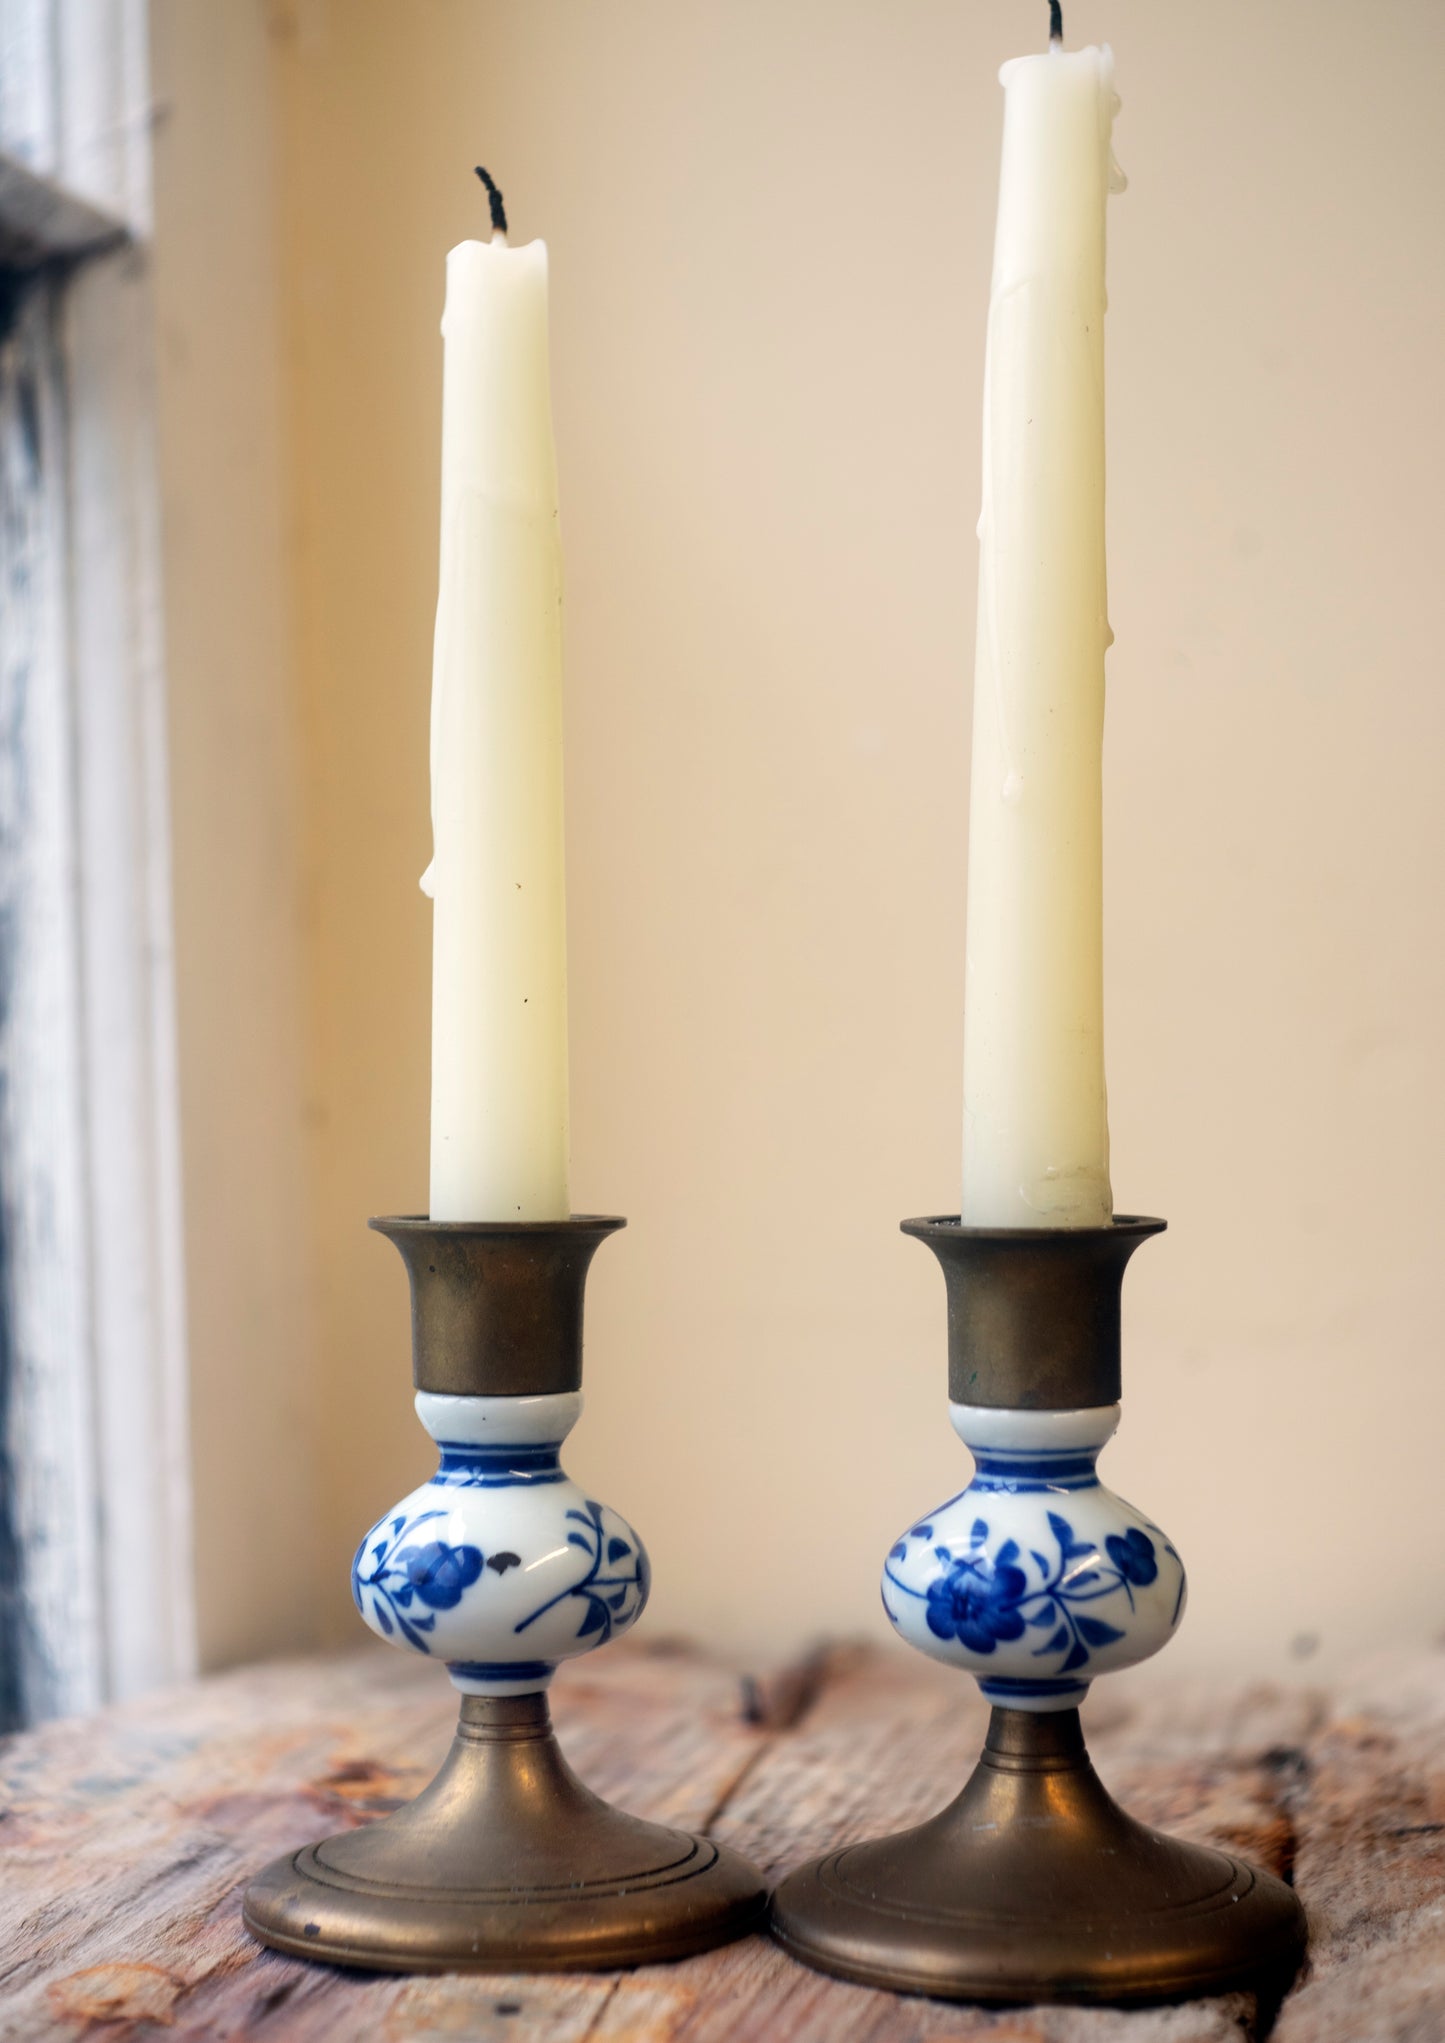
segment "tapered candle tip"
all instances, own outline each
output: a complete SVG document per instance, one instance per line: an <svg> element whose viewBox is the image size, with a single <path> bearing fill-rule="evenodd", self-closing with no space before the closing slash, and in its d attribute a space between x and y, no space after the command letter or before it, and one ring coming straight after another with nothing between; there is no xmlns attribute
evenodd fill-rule
<svg viewBox="0 0 1445 2043"><path fill-rule="evenodd" d="M474 172L487 191L489 203L491 224L494 232L505 235L507 231L507 222L502 192L486 169L478 164Z"/></svg>
<svg viewBox="0 0 1445 2043"><path fill-rule="evenodd" d="M1050 0L1050 16L1049 39L1052 44L1061 44L1063 39L1063 29L1061 0Z"/></svg>

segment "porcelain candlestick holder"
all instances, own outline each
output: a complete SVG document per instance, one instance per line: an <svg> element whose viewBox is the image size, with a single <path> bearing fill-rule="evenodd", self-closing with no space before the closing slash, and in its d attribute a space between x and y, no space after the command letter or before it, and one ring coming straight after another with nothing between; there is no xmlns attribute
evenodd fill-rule
<svg viewBox="0 0 1445 2043"><path fill-rule="evenodd" d="M959 2000L1133 2003L1174 1999L1246 1986L1282 1991L1306 1944L1303 1911L1289 1886L1221 1851L1182 1843L1136 1823L1107 1796L1086 1755L1078 1709L1093 1678L1142 1661L1169 1641L1185 1607L1184 1565L1165 1533L1099 1482L1094 1463L1119 1421L1121 1281L1129 1254L1164 1222L1118 1216L1107 1229L989 1230L939 1218L903 1224L940 1256L948 1288L951 1418L976 1465L968 1488L909 1529L890 1551L881 1583L886 1614L908 1644L975 1677L994 1708L983 1756L960 1796L931 1821L889 1839L844 1847L788 1876L773 1899L773 1932L791 1953L816 1968L877 1986Z"/></svg>
<svg viewBox="0 0 1445 2043"><path fill-rule="evenodd" d="M441 1452L438 1472L372 1527L353 1562L353 1594L364 1621L392 1644L443 1663L463 1700L452 1752L427 1790L395 1814L275 1861L247 1891L245 1924L272 1948L334 1963L398 1971L610 1968L681 1957L739 1936L762 1916L763 1884L742 1859L704 1839L627 1816L590 1793L567 1768L550 1726L546 1689L559 1661L604 1645L634 1624L648 1598L649 1566L640 1540L617 1514L585 1496L560 1467L559 1448L580 1414L583 1288L594 1249L623 1222L586 1216L555 1223L435 1223L414 1217L372 1221L401 1250L411 1278L416 1411Z"/></svg>

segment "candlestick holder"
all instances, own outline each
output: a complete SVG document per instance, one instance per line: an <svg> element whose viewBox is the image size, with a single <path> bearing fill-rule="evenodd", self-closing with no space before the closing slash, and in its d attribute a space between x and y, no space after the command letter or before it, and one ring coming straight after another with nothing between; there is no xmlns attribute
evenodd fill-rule
<svg viewBox="0 0 1445 2043"><path fill-rule="evenodd" d="M1119 1421L1121 1281L1128 1257L1163 1221L1119 1216L1108 1227L1072 1230L984 1230L944 1217L903 1223L938 1254L947 1282L951 1419L976 1460L973 1479L961 1494L912 1526L892 1548L883 1570L883 1605L902 1638L930 1656L974 1675L994 1708L982 1758L959 1796L929 1822L890 1838L840 1848L786 1877L773 1899L772 1930L789 1952L815 1968L880 1987L958 2000L1134 2003L1177 1999L1244 1986L1282 1992L1304 1953L1304 1913L1289 1886L1222 1851L1184 1843L1142 1826L1111 1800L1087 1759L1078 1708L1093 1678L1142 1661L1169 1641L1185 1608L1185 1572L1178 1553L1161 1529L1099 1483L1094 1462Z"/></svg>
<svg viewBox="0 0 1445 2043"><path fill-rule="evenodd" d="M248 1888L243 1919L259 1940L291 1955L393 1971L600 1969L678 1958L739 1936L762 1917L766 1890L745 1861L707 1839L625 1815L590 1792L570 1771L550 1727L546 1689L558 1663L620 1637L638 1618L649 1594L649 1563L639 1538L611 1509L588 1498L560 1468L559 1446L580 1415L583 1290L593 1252L622 1220L581 1215L558 1223L436 1223L408 1216L370 1222L400 1248L411 1278L415 1408L441 1453L438 1472L371 1528L352 1563L353 1596L367 1625L392 1644L443 1663L462 1697L457 1735L441 1772L414 1802L386 1818L276 1860Z"/></svg>

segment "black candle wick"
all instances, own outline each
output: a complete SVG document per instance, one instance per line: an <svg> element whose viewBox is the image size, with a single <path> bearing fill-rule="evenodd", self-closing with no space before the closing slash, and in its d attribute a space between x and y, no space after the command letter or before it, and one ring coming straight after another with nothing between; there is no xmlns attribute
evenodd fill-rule
<svg viewBox="0 0 1445 2043"><path fill-rule="evenodd" d="M1050 20L1049 39L1051 43L1061 43L1063 39L1063 29L1061 0L1050 0Z"/></svg>
<svg viewBox="0 0 1445 2043"><path fill-rule="evenodd" d="M494 232L507 233L507 222L502 192L486 169L478 164L475 168L475 173L487 191L489 202L491 224Z"/></svg>

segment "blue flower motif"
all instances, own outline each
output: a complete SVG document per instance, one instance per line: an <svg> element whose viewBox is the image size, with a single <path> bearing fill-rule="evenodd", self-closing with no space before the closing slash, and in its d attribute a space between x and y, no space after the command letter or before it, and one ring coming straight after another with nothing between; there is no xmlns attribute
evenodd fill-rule
<svg viewBox="0 0 1445 2043"><path fill-rule="evenodd" d="M418 1600L433 1610L452 1609L457 1605L465 1589L477 1580L482 1570L483 1558L481 1551L473 1545L452 1546L440 1541L431 1541L424 1545L404 1547L391 1558L391 1569L405 1573L407 1587L395 1592L398 1601L409 1603L408 1590L414 1593Z"/></svg>
<svg viewBox="0 0 1445 2043"><path fill-rule="evenodd" d="M425 1634L435 1631L436 1611L453 1609L482 1572L484 1559L481 1549L469 1544L453 1545L433 1538L422 1543L400 1544L426 1524L448 1515L435 1508L418 1514L409 1522L401 1512L366 1536L353 1561L352 1588L357 1607L366 1616L369 1598L372 1618L385 1637L397 1632L415 1650L428 1654L431 1649ZM422 1615L419 1606L426 1606L429 1614ZM367 1548L375 1533L381 1535Z"/></svg>
<svg viewBox="0 0 1445 2043"><path fill-rule="evenodd" d="M1055 1673L1068 1676L1087 1665L1093 1652L1117 1644L1127 1633L1082 1607L1122 1596L1133 1611L1136 1589L1150 1586L1160 1575L1156 1545L1177 1562L1179 1556L1156 1527L1152 1539L1138 1527L1106 1536L1107 1557L1091 1540L1078 1538L1071 1521L1052 1509L1046 1513L1057 1556L1033 1548L1025 1558L1016 1539L1007 1539L991 1559L986 1550L991 1527L982 1515L972 1521L966 1551L940 1542L931 1549L943 1571L921 1585L896 1571L894 1562L909 1560L911 1541L933 1536L932 1524L917 1525L894 1547L885 1566L884 1607L892 1623L900 1620L889 1600L889 1587L923 1602L926 1626L940 1640L958 1640L974 1655L992 1654L1000 1641L1016 1641L1028 1627L1045 1635L1031 1657L1058 1661ZM1177 1622L1185 1591L1182 1566L1173 1620ZM1030 1587L1029 1562L1039 1571Z"/></svg>
<svg viewBox="0 0 1445 2043"><path fill-rule="evenodd" d="M953 1561L946 1574L928 1584L925 1617L930 1630L940 1639L958 1638L969 1650L982 1654L992 1653L999 1640L1011 1641L1021 1637L1026 1623L1018 1607L1028 1593L1026 1572L1016 1564L1019 1548L1011 1539L1001 1546L995 1561L976 1551Z"/></svg>
<svg viewBox="0 0 1445 2043"><path fill-rule="evenodd" d="M1124 1535L1108 1534L1105 1544L1110 1559L1126 1582L1142 1588L1152 1584L1158 1576L1158 1566L1153 1543L1143 1531L1130 1527Z"/></svg>

